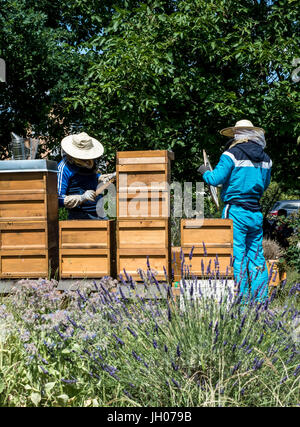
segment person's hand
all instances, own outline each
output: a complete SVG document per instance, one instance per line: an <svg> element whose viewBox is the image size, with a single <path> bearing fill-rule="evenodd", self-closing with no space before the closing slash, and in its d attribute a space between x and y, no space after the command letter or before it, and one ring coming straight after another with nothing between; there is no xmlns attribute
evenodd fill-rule
<svg viewBox="0 0 300 427"><path fill-rule="evenodd" d="M80 195L69 195L65 197L64 202L64 206L68 209L72 209L77 207L81 205L82 201L82 196Z"/></svg>
<svg viewBox="0 0 300 427"><path fill-rule="evenodd" d="M109 181L116 176L116 172L113 173L105 174L100 175L99 179L98 180L99 183L103 183L103 184Z"/></svg>
<svg viewBox="0 0 300 427"><path fill-rule="evenodd" d="M210 170L209 167L204 164L203 164L196 170L199 172L203 175L205 172Z"/></svg>
<svg viewBox="0 0 300 427"><path fill-rule="evenodd" d="M85 201L94 202L97 196L96 197L96 192L93 190L88 190L81 196L82 198L82 203L83 203L87 202Z"/></svg>

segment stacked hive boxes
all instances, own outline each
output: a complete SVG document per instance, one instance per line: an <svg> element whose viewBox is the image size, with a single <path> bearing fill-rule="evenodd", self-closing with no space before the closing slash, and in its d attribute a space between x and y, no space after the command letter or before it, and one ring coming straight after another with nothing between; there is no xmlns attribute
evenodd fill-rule
<svg viewBox="0 0 300 427"><path fill-rule="evenodd" d="M115 261L114 254L114 238L115 232L113 220L68 220L59 222L59 253L60 251L59 264L60 278L64 279L79 278L97 278L105 276L114 276L114 265Z"/></svg>
<svg viewBox="0 0 300 427"><path fill-rule="evenodd" d="M56 273L58 266L58 213L57 190L57 166L56 162L44 160L12 160L0 162L0 278L32 278L47 277Z"/></svg>
<svg viewBox="0 0 300 427"><path fill-rule="evenodd" d="M170 227L169 212L170 208L169 197L169 189L171 169L171 162L174 158L173 153L163 150L156 150L152 151L117 152L117 227L116 231L117 237L117 275L124 274L124 269L134 280L141 281L141 274L136 270L141 269L145 274L150 267L158 281L165 279L165 274L170 275Z"/></svg>
<svg viewBox="0 0 300 427"><path fill-rule="evenodd" d="M181 245L185 260L185 269L184 273L198 277L206 277L215 276L232 277L233 234L233 225L231 219L181 219Z"/></svg>

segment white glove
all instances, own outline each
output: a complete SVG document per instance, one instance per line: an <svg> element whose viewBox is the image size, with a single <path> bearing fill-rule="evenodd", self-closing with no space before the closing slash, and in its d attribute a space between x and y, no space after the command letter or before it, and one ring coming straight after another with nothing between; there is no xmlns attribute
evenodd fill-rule
<svg viewBox="0 0 300 427"><path fill-rule="evenodd" d="M82 198L82 203L85 203L87 201L94 202L97 196L96 197L96 192L93 190L88 190L81 196Z"/></svg>
<svg viewBox="0 0 300 427"><path fill-rule="evenodd" d="M116 176L116 172L113 173L105 174L100 175L99 180L98 178L98 182L105 183L109 181L114 177Z"/></svg>
<svg viewBox="0 0 300 427"><path fill-rule="evenodd" d="M82 196L80 195L69 195L65 197L64 202L64 206L69 209L72 209L77 207L81 205L82 201Z"/></svg>

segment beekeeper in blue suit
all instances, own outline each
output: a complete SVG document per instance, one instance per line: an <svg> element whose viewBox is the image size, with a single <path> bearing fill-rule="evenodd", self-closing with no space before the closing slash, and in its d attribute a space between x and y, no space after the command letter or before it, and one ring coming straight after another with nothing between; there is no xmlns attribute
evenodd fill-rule
<svg viewBox="0 0 300 427"><path fill-rule="evenodd" d="M69 135L62 140L61 145L63 158L58 165L58 193L59 207L65 207L68 211L68 219L106 219L103 215L103 207L101 204L102 195L96 196L96 190L99 182L103 182L111 178L111 174L102 175L97 172L97 160L103 155L104 149L103 145L94 138L90 137L87 133L83 132L79 134Z"/></svg>
<svg viewBox="0 0 300 427"><path fill-rule="evenodd" d="M222 214L222 218L229 218L233 220L233 250L234 260L233 264L234 276L245 302L254 296L256 301L265 301L268 296L268 272L262 247L263 233L262 225L263 217L259 201L270 182L272 161L264 151L266 145L263 128L254 127L249 120L240 120L232 127L226 128L220 131L221 134L231 138L226 150L221 156L219 162L213 171L209 170L206 165L201 165L198 170L203 176L203 180L208 184L214 186L222 185L221 197L225 205Z"/></svg>

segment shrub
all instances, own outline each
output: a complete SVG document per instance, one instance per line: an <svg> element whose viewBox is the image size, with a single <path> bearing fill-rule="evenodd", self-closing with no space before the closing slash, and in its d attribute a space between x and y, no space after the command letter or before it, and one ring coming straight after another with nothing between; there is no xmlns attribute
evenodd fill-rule
<svg viewBox="0 0 300 427"><path fill-rule="evenodd" d="M263 239L263 247L264 255L266 260L273 260L278 259L283 256L284 251L276 241L271 239Z"/></svg>

